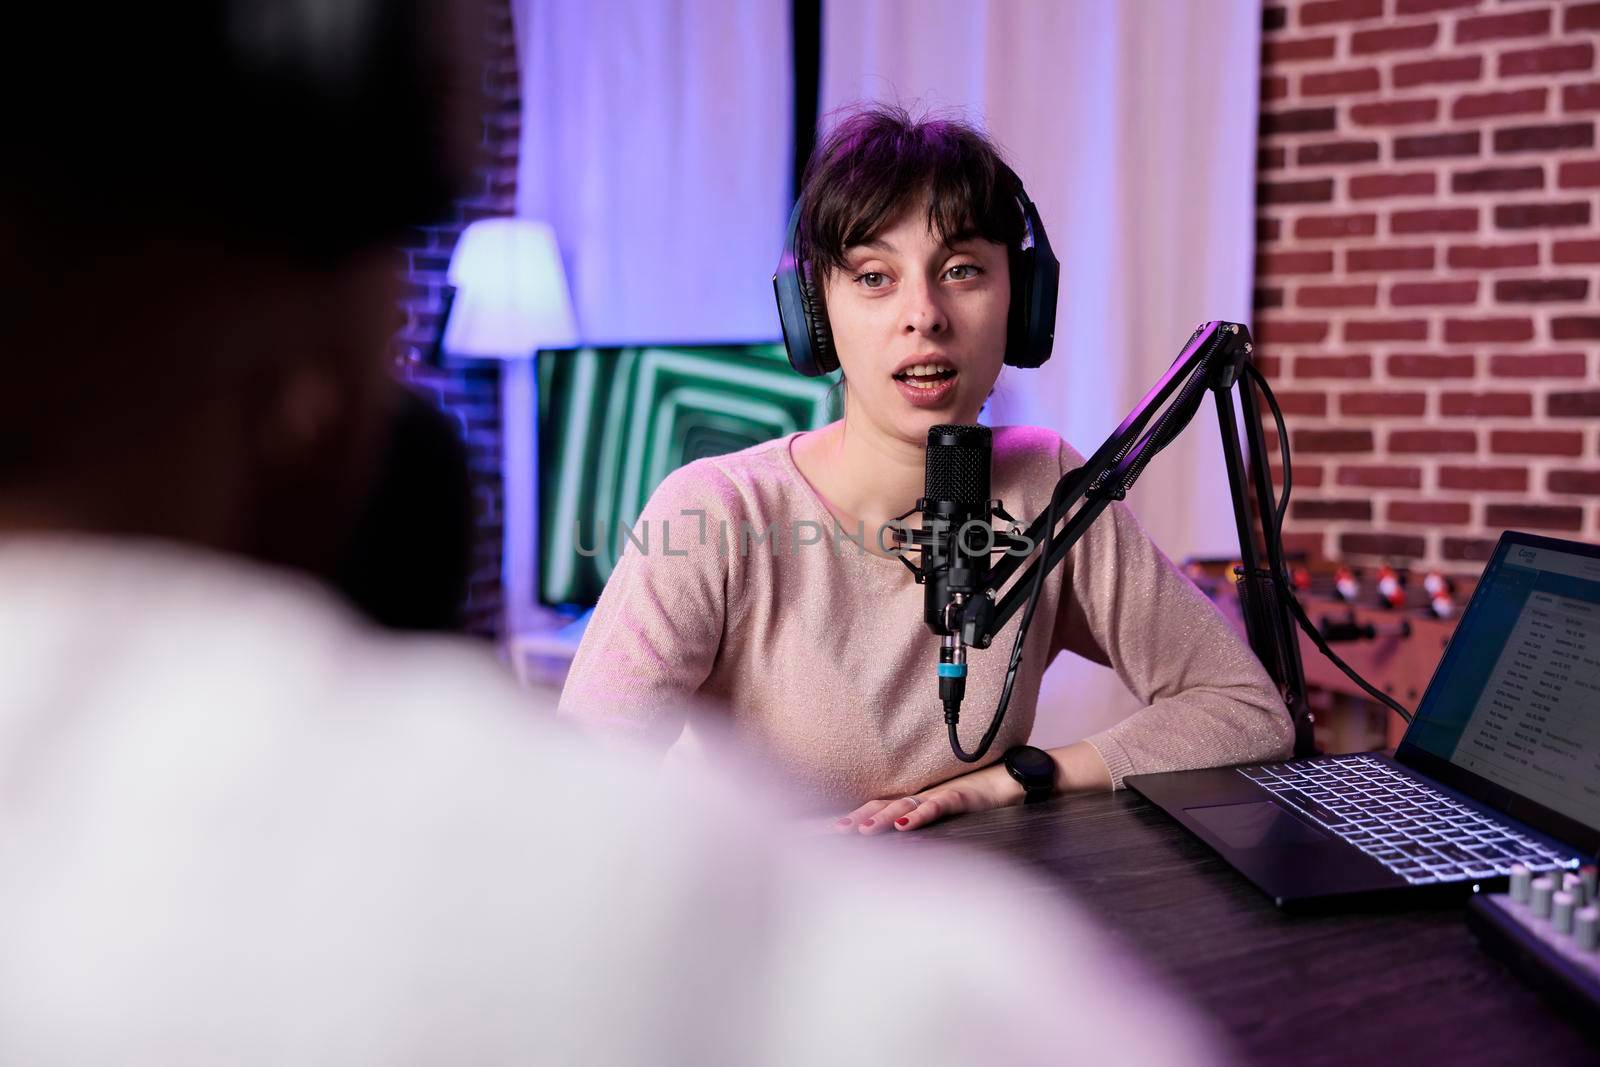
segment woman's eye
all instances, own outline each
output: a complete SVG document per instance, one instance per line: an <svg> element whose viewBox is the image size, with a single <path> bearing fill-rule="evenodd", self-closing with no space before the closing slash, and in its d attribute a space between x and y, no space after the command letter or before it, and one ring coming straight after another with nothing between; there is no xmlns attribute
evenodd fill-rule
<svg viewBox="0 0 1600 1067"><path fill-rule="evenodd" d="M868 271L857 275L854 279L856 283L870 289L881 288L886 282L886 277L882 272Z"/></svg>
<svg viewBox="0 0 1600 1067"><path fill-rule="evenodd" d="M982 269L977 264L961 264L952 267L946 272L954 281L967 280L978 276Z"/></svg>

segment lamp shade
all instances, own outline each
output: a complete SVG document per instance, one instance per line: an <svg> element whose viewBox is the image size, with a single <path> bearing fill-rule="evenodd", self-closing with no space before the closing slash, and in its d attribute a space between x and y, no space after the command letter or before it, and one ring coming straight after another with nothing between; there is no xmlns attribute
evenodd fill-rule
<svg viewBox="0 0 1600 1067"><path fill-rule="evenodd" d="M578 341L569 293L555 235L549 224L520 218L495 218L475 221L462 232L452 256L448 277L456 292L443 339L443 349L449 356L505 359L527 356L540 347L569 347Z"/></svg>

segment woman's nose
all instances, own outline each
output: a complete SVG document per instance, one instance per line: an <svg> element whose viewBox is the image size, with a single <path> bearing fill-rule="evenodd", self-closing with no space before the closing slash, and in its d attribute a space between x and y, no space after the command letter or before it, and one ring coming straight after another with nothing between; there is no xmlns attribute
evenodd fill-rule
<svg viewBox="0 0 1600 1067"><path fill-rule="evenodd" d="M947 331L949 327L948 318L935 293L929 287L908 291L906 304L903 314L903 331L908 334L918 333L936 335Z"/></svg>

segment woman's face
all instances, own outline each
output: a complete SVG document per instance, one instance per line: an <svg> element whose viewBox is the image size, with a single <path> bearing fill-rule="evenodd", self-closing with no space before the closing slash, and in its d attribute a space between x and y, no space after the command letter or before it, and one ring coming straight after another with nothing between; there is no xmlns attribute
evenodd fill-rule
<svg viewBox="0 0 1600 1067"><path fill-rule="evenodd" d="M948 245L928 229L925 205L915 202L871 242L845 249L845 268L831 272L823 293L835 345L848 387L847 420L865 419L881 432L922 447L930 427L944 423L973 423L1003 365L1010 291L1009 266L1005 246L977 236L952 236Z"/></svg>

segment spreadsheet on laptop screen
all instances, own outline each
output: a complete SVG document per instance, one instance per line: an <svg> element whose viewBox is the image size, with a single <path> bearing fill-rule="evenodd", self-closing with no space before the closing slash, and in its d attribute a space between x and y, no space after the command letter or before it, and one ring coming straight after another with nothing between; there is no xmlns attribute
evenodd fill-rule
<svg viewBox="0 0 1600 1067"><path fill-rule="evenodd" d="M1484 574L1486 586L1458 629L1408 740L1468 771L1589 826L1600 827L1600 558L1511 542L1504 545Z"/></svg>

